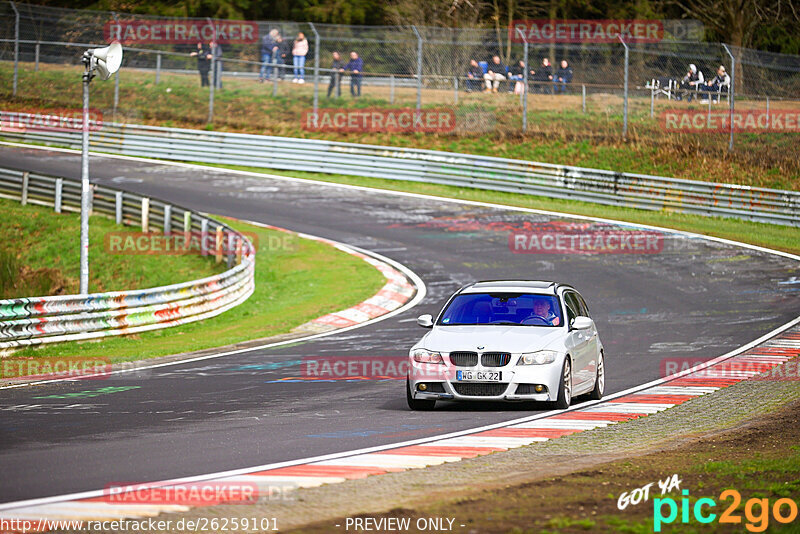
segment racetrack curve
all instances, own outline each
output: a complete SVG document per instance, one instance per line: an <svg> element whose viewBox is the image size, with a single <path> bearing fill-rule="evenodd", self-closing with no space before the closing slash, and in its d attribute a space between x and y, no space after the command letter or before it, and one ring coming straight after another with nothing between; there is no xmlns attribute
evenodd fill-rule
<svg viewBox="0 0 800 534"><path fill-rule="evenodd" d="M461 285L479 279L514 278L554 279L575 285L587 299L606 349L608 394L658 378L665 358L709 359L737 348L799 315L800 263L788 258L720 242L665 233L661 250L653 254L515 254L508 247L511 228L557 229L567 222L588 223L563 217L301 181L251 177L223 170L93 156L90 169L93 181L175 202L201 211L258 221L347 243L383 254L409 267L424 280L429 294L416 308L375 324L307 342L113 376L101 386L138 386L127 391L76 401L41 397L91 389L81 381L0 390L0 467L3 473L0 503L103 488L111 483L162 480L308 457L420 438L513 419L540 407L527 405L441 404L434 413L407 411L402 381L314 382L280 382L280 378L300 375L299 359L310 356L402 356L423 332L415 323L416 315L436 312L451 293ZM0 147L0 165L76 178L80 177L80 157L73 153ZM593 224L586 231L606 226Z"/></svg>

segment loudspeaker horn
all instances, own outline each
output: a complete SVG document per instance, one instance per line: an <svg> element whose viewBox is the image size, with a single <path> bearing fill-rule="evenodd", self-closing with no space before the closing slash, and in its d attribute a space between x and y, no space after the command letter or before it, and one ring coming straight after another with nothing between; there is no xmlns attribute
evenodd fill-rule
<svg viewBox="0 0 800 534"><path fill-rule="evenodd" d="M123 51L122 47L118 41L115 41L106 47L90 50L93 66L101 80L107 80L113 74L118 71L121 65L123 55Z"/></svg>

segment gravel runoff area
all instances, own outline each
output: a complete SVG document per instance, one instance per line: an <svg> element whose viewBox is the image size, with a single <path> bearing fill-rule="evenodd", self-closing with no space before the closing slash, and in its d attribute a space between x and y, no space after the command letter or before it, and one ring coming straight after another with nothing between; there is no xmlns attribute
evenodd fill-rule
<svg viewBox="0 0 800 534"><path fill-rule="evenodd" d="M274 518L279 529L321 532L330 531L346 532L342 518L396 512L437 502L468 500L484 491L527 486L531 483L597 467L617 460L638 457L661 451L675 451L718 434L745 429L796 401L800 407L800 379L797 375L798 358L784 364L787 376L794 375L794 379L770 380L751 379L694 399L659 413L506 451L431 467L375 476L291 492L289 498L264 500L254 505L225 505L197 508L185 513L160 515L158 519L191 519L202 518L265 517ZM454 531L470 532L455 525ZM597 484L602 484L603 477L598 477Z"/></svg>

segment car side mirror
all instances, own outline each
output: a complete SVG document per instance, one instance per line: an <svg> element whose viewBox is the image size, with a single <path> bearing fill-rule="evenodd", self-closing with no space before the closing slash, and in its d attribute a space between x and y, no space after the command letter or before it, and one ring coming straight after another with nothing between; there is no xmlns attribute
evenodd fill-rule
<svg viewBox="0 0 800 534"><path fill-rule="evenodd" d="M589 317L583 316L577 316L572 320L571 327L577 330L582 330L591 328L593 321Z"/></svg>
<svg viewBox="0 0 800 534"><path fill-rule="evenodd" d="M424 314L417 318L417 324L425 328L433 328L433 320L432 315L428 314Z"/></svg>

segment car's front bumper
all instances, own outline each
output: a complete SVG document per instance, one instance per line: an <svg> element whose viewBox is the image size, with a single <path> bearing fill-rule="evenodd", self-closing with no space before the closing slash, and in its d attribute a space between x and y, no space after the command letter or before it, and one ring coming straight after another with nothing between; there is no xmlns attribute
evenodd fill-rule
<svg viewBox="0 0 800 534"><path fill-rule="evenodd" d="M494 368L475 367L469 368L460 368L444 364L420 364L412 360L410 364L409 383L412 397L416 399L470 401L556 401L561 378L561 362L557 360L550 364L524 366L510 365ZM500 371L503 378L498 382L458 381L456 370ZM537 394L533 389L535 385L544 386L545 391ZM422 383L427 385L426 391L420 391L417 386ZM431 391L431 389L439 389L439 383L442 391Z"/></svg>

